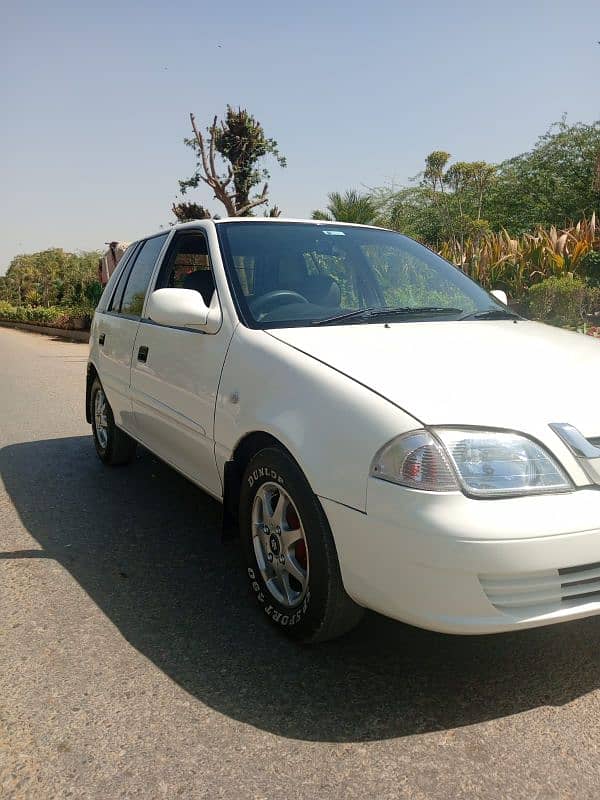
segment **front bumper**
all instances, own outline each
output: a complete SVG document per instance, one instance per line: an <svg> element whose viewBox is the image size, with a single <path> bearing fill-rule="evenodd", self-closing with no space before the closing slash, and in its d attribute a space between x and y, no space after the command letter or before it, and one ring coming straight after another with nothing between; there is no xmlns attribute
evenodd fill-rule
<svg viewBox="0 0 600 800"><path fill-rule="evenodd" d="M370 478L366 515L321 497L334 536L346 591L356 602L385 615L421 627L448 633L467 634L492 633L539 626L600 613L600 488L579 489L571 493L491 500L472 500L459 493L426 493Z"/></svg>

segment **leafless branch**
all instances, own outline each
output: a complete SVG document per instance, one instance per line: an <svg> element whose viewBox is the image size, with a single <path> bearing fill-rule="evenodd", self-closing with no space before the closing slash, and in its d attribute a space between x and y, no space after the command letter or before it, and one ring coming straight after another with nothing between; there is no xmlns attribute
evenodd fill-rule
<svg viewBox="0 0 600 800"><path fill-rule="evenodd" d="M219 177L216 169L214 155L217 118L215 117L210 131L209 152L207 157L205 142L196 125L194 114L190 112L190 118L194 134L199 147L204 175L200 175L201 180L211 187L214 193L215 199L219 200L225 207L229 216L234 216L237 214L234 198L226 192L226 187L230 183L233 176L231 168L229 169L227 177L223 179Z"/></svg>
<svg viewBox="0 0 600 800"><path fill-rule="evenodd" d="M214 116L213 123L210 129L210 139L209 158L211 173L213 178L217 179L217 175L215 165L214 155L215 147L216 130L217 122L217 116Z"/></svg>
<svg viewBox="0 0 600 800"><path fill-rule="evenodd" d="M194 134L199 147L200 152L203 166L206 176L208 177L209 173L208 163L205 150L205 145L203 137L199 132L196 125L194 114L190 112L190 118Z"/></svg>

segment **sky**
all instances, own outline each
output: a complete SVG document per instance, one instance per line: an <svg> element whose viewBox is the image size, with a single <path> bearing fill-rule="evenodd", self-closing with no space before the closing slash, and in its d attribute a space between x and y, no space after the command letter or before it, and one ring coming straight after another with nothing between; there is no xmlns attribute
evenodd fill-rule
<svg viewBox="0 0 600 800"><path fill-rule="evenodd" d="M193 153L181 143L189 133L189 111L205 126L229 104L248 108L277 141L289 164L285 170L272 163L269 195L287 216L304 217L327 203L327 192L387 184L404 185L421 170L426 153L443 148L457 159L497 162L531 148L538 136L565 112L569 121L591 122L600 116L600 3L596 0L497 1L406 2L402 0L269 2L187 2L86 2L0 0L0 275L16 254L58 246L68 250L101 248L108 240L132 240L173 222L170 206L178 193L178 179L189 177L194 169ZM207 187L187 195L223 214Z"/></svg>

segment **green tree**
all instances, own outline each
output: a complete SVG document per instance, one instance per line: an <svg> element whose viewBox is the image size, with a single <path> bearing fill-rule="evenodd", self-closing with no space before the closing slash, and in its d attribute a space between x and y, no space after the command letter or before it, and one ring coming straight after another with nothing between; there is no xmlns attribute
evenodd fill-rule
<svg viewBox="0 0 600 800"><path fill-rule="evenodd" d="M451 157L450 153L443 151L434 151L425 158L425 168L422 174L422 185L429 188L434 193L444 194L445 174L445 170Z"/></svg>
<svg viewBox="0 0 600 800"><path fill-rule="evenodd" d="M377 215L376 208L369 194L362 194L351 188L343 194L334 191L328 195L327 211L317 210L313 211L312 218L319 220L333 220L361 224L374 224Z"/></svg>
<svg viewBox="0 0 600 800"><path fill-rule="evenodd" d="M216 199L222 203L228 216L249 216L257 206L269 206L268 186L269 172L264 166L264 159L269 156L274 158L281 167L286 167L286 160L279 152L277 142L272 138L267 137L261 124L245 109L228 106L225 117L221 122L216 116L204 135L197 127L194 115L189 114L194 136L183 141L195 152L196 166L192 177L178 182L182 195L204 183L210 187ZM172 205L172 210L179 221L213 216L205 207L195 203L180 203ZM262 190L256 190L262 182Z"/></svg>
<svg viewBox="0 0 600 800"><path fill-rule="evenodd" d="M371 197L382 223L413 236L435 248L452 239L476 238L491 228L496 231L505 229L512 235L517 235L540 225L553 225L562 228L585 217L600 213L600 121L569 125L564 118L542 135L531 150L495 166L482 161L450 163L451 155L442 150L432 152L426 157L423 171L413 179L418 185L403 187L383 187L372 190Z"/></svg>
<svg viewBox="0 0 600 800"><path fill-rule="evenodd" d="M451 188L457 205L460 217L467 216L473 219L481 220L484 202L495 180L496 174L496 167L483 161L475 162L456 162L449 167L443 177L444 183Z"/></svg>
<svg viewBox="0 0 600 800"><path fill-rule="evenodd" d="M444 226L438 207L432 204L429 191L420 186L403 187L400 191L394 187L382 187L373 189L371 193L371 200L377 211L378 224L401 232L427 244L432 244L442 239Z"/></svg>
<svg viewBox="0 0 600 800"><path fill-rule="evenodd" d="M483 216L484 207L495 178L496 167L482 161L449 163L451 156L447 151L434 151L426 157L424 170L416 176L417 186L404 188L398 191L384 188L372 191L371 200L378 211L383 224L412 236L432 246L438 247L444 240L455 239L462 243L468 237L477 237L490 228Z"/></svg>
<svg viewBox="0 0 600 800"><path fill-rule="evenodd" d="M192 202L181 202L172 204L172 210L178 221L179 222L186 222L201 219L211 218L211 214L203 205Z"/></svg>
<svg viewBox="0 0 600 800"><path fill-rule="evenodd" d="M555 123L539 139L531 150L501 163L487 204L486 213L495 229L503 227L515 234L523 232L538 224L563 226L600 211L600 120L589 124L577 123L569 126L564 118Z"/></svg>

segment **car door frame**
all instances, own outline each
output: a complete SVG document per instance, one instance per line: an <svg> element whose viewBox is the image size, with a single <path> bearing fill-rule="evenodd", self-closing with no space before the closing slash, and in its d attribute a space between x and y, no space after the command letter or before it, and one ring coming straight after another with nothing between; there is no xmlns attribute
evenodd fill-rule
<svg viewBox="0 0 600 800"><path fill-rule="evenodd" d="M184 224L174 228L165 244L154 270L147 291L132 353L132 367L130 385L130 394L134 411L141 398L136 395L134 370L136 365L136 354L141 345L145 327L149 325L180 332L184 336L196 336L222 337L224 343L222 360L212 392L213 398L209 425L194 425L191 420L182 417L176 408L161 406L160 413L171 415L173 424L177 426L187 424L190 435L203 436L207 439L206 445L211 451L211 474L207 476L190 469L188 464L179 459L176 452L166 452L153 446L152 442L146 441L142 431L136 431L136 437L143 444L197 485L218 499L222 499L223 493L222 474L218 467L215 452L214 423L221 376L230 343L239 321L229 289L214 222L208 220ZM158 279L176 237L197 232L203 235L207 244L211 270L213 274L217 299L221 309L221 324L218 330L212 333L197 329L172 327L159 325L148 318L147 313L150 294L155 290Z"/></svg>

